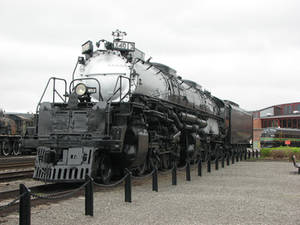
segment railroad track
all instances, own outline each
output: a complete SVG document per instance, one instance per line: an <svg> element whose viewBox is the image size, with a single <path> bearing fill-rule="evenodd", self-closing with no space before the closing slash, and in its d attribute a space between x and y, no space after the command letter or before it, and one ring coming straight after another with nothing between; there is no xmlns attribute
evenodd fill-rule
<svg viewBox="0 0 300 225"><path fill-rule="evenodd" d="M0 173L0 182L14 180L26 178L31 178L33 175L34 170L30 169L32 170L26 170L18 171L8 172Z"/></svg>
<svg viewBox="0 0 300 225"><path fill-rule="evenodd" d="M16 157L0 158L0 170L5 170L16 169L23 168L34 167L35 156L31 156L29 157Z"/></svg>

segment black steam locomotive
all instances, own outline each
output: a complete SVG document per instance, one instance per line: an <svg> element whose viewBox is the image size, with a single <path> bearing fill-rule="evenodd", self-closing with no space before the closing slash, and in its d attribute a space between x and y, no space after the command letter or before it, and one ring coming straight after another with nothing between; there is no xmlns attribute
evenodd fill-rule
<svg viewBox="0 0 300 225"><path fill-rule="evenodd" d="M28 154L36 151L37 143L37 137L35 136L34 127L35 115L27 113L24 114L20 113L4 113L0 108L0 156L8 156L13 155Z"/></svg>
<svg viewBox="0 0 300 225"><path fill-rule="evenodd" d="M114 41L101 40L94 45L90 40L81 46L84 57L79 57L77 62L80 66L77 76L67 88L66 81L56 78L50 78L54 81L62 81L65 86L63 94L59 95L62 101L40 102L39 107L38 135L39 141L34 178L50 182L79 182L84 180L86 174L105 183L109 183L113 175L121 175L126 167L137 175L141 175L155 167L165 170L171 167L173 163L183 165L188 161L192 163L199 159L204 161L209 157L215 158L235 152L245 152L252 137L252 116L243 110L236 104L230 101L224 101L212 96L210 92L203 90L201 86L192 81L183 79L177 75L175 70L163 64L151 62L144 59L144 53L135 47L135 43L122 41L125 32L113 31ZM53 88L53 94L58 92Z"/></svg>

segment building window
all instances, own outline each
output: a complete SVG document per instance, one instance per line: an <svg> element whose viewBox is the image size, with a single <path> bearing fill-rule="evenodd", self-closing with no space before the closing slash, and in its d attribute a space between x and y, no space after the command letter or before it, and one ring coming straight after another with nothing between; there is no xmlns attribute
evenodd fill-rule
<svg viewBox="0 0 300 225"><path fill-rule="evenodd" d="M292 106L290 105L288 105L288 114L292 114Z"/></svg>
<svg viewBox="0 0 300 225"><path fill-rule="evenodd" d="M297 104L295 108L295 110L300 112L300 104ZM299 124L299 123L298 122L298 124Z"/></svg>
<svg viewBox="0 0 300 225"><path fill-rule="evenodd" d="M297 128L297 120L295 119L293 119L293 128Z"/></svg>
<svg viewBox="0 0 300 225"><path fill-rule="evenodd" d="M300 129L300 119L298 119L298 129Z"/></svg>
<svg viewBox="0 0 300 225"><path fill-rule="evenodd" d="M286 106L284 106L284 111L283 109L284 112L283 113L284 115L288 114L288 107Z"/></svg>
<svg viewBox="0 0 300 225"><path fill-rule="evenodd" d="M283 125L283 120L280 120L280 126L282 129Z"/></svg>
<svg viewBox="0 0 300 225"><path fill-rule="evenodd" d="M263 128L266 128L267 126L267 122L269 121L265 120L263 122Z"/></svg>
<svg viewBox="0 0 300 225"><path fill-rule="evenodd" d="M292 126L291 119L288 119L288 126L286 127L291 128Z"/></svg>
<svg viewBox="0 0 300 225"><path fill-rule="evenodd" d="M287 126L286 120L283 120L283 128L286 128Z"/></svg>

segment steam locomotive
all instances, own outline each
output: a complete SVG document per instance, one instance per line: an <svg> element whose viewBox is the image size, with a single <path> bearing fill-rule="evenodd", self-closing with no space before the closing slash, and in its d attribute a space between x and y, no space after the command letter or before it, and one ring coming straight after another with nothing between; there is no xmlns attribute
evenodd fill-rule
<svg viewBox="0 0 300 225"><path fill-rule="evenodd" d="M34 179L50 182L82 182L87 175L104 183L109 183L113 176L121 175L126 167L138 176L143 174L155 167L161 170L170 169L174 163L180 166L187 162L194 163L199 159L205 161L209 157L213 159L225 155L230 155L236 152L245 152L250 143L252 136L252 115L243 110L236 104L230 101L224 101L212 95L195 82L182 79L175 70L165 65L145 60L145 54L135 47L135 43L122 40L126 33L118 30L113 33L113 41L100 40L94 44L89 40L82 45L82 56L78 57L78 61L74 70L78 72L68 87L65 80L57 78L50 78L47 87L51 80L64 83L64 93L59 96L60 101L45 102L41 100L38 107L39 120L38 125L38 132L39 144L35 166ZM54 88L53 95L58 92ZM80 68L76 69L79 64Z"/></svg>
<svg viewBox="0 0 300 225"><path fill-rule="evenodd" d="M27 153L31 153L35 151L37 146L37 137L35 137L34 126L34 114L6 113L4 114L3 110L0 109L0 155L3 156L18 155Z"/></svg>

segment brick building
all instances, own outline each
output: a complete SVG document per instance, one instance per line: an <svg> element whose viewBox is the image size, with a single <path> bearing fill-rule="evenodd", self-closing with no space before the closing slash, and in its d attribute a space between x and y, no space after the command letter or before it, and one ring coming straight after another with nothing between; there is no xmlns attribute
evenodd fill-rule
<svg viewBox="0 0 300 225"><path fill-rule="evenodd" d="M271 127L292 128L296 128L300 129L300 101L295 103L282 104L269 107L253 112L253 140L254 148L260 148L260 138L263 128Z"/></svg>

